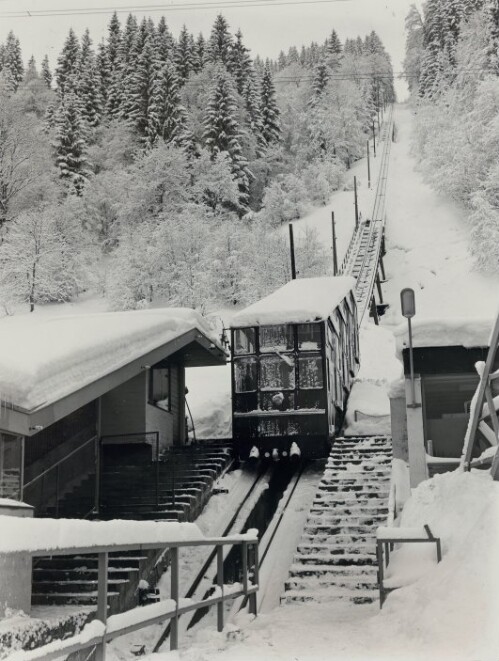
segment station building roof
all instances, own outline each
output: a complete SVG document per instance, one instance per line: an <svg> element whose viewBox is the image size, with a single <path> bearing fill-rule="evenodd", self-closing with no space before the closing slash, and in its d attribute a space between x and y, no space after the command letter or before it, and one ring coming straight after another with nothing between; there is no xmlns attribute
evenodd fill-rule
<svg viewBox="0 0 499 661"><path fill-rule="evenodd" d="M217 365L226 363L226 353L219 340L201 316L193 310L182 308L162 308L147 310L54 316L17 316L0 319L0 430L31 434L30 428L39 424L45 426L132 378L142 371L175 355L186 366Z"/></svg>
<svg viewBox="0 0 499 661"><path fill-rule="evenodd" d="M239 328L253 326L316 322L327 319L338 305L352 290L355 284L355 278L347 276L331 277L300 278L289 282L266 297L235 314L232 320L231 328Z"/></svg>

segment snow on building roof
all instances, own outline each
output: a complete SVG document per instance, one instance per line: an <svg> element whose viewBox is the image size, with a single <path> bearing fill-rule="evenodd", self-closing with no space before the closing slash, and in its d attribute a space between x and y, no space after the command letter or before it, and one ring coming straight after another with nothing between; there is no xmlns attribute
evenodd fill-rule
<svg viewBox="0 0 499 661"><path fill-rule="evenodd" d="M55 401L91 383L192 330L196 329L223 351L217 338L200 315L193 310L182 308L164 308L147 310L99 313L81 315L46 317L11 317L0 320L0 399L23 409L32 410Z"/></svg>
<svg viewBox="0 0 499 661"><path fill-rule="evenodd" d="M304 323L325 320L337 306L354 287L355 281L354 277L342 276L338 277L327 277L305 278L293 280L266 297L235 314L232 320L231 327L238 328L250 326L269 325L289 323Z"/></svg>
<svg viewBox="0 0 499 661"><path fill-rule="evenodd" d="M458 317L460 318L434 318L420 319L414 318L412 321L413 343L414 348L431 347L462 346L466 348L481 347L489 347L490 337L494 321L493 318L483 319ZM408 325L405 321L397 327L394 332L396 337L398 355L400 356L403 350L409 346L408 331Z"/></svg>

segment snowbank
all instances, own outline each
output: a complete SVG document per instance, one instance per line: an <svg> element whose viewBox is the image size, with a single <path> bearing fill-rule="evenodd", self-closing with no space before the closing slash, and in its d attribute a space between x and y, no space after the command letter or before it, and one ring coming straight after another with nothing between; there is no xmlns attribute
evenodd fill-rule
<svg viewBox="0 0 499 661"><path fill-rule="evenodd" d="M353 277L343 276L339 277L324 277L296 279L291 281L268 296L234 315L231 326L235 328L250 326L279 324L286 323L304 323L318 321L326 319L336 307L354 287L355 281Z"/></svg>
<svg viewBox="0 0 499 661"><path fill-rule="evenodd" d="M360 381L353 384L349 398L346 419L346 424L347 428L346 435L365 435L369 434L380 435L391 435L390 403L385 386L365 381Z"/></svg>
<svg viewBox="0 0 499 661"><path fill-rule="evenodd" d="M413 340L413 347L429 347L462 346L467 348L478 347L489 347L490 337L494 321L492 317L484 318L455 317L457 318L432 318L420 319L414 318L412 322ZM401 356L403 349L409 346L408 326L406 322L397 327L394 332L397 340L397 354Z"/></svg>
<svg viewBox="0 0 499 661"><path fill-rule="evenodd" d="M0 554L26 550L31 552L42 551L53 551L67 547L109 546L115 544L139 545L149 543L167 544L172 542L202 540L203 536L197 525L190 523L116 520L100 522L72 519L37 519L0 516Z"/></svg>
<svg viewBox="0 0 499 661"><path fill-rule="evenodd" d="M200 315L193 310L181 308L165 308L148 310L51 317L40 316L32 318L24 316L5 318L0 321L0 391L4 400L26 409L30 410L54 401L89 384L191 330L196 329L209 338L218 348L222 349L216 337Z"/></svg>
<svg viewBox="0 0 499 661"><path fill-rule="evenodd" d="M196 439L232 438L231 397L231 381L230 364L218 367L211 367L191 368L186 370L186 383L188 390L187 400L193 417ZM189 419L189 429L191 429L191 423Z"/></svg>
<svg viewBox="0 0 499 661"><path fill-rule="evenodd" d="M383 628L387 636L418 638L421 649L432 649L433 658L474 659L496 659L499 646L499 630L496 625L499 612L499 566L497 562L497 551L499 540L499 484L492 481L488 472L464 473L457 471L440 475L422 483L413 492L403 511L401 525L420 527L427 522L434 534L442 539L443 561L437 565L433 563L425 575L414 584L390 594L376 625ZM397 551L399 563L404 563L406 568L415 565L415 548L408 545ZM419 555L435 553L433 545L428 544L431 549L419 550Z"/></svg>

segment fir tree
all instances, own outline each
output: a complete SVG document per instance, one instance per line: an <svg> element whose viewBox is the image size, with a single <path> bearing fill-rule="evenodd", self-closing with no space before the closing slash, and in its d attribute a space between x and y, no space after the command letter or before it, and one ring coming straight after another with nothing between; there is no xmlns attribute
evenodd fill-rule
<svg viewBox="0 0 499 661"><path fill-rule="evenodd" d="M123 32L120 59L123 63L128 64L137 57L140 50L137 39L138 37L138 26L137 21L134 15L129 14Z"/></svg>
<svg viewBox="0 0 499 661"><path fill-rule="evenodd" d="M194 73L198 73L202 67L199 60L197 51L196 42L193 35L189 33L189 49L191 54L192 70Z"/></svg>
<svg viewBox="0 0 499 661"><path fill-rule="evenodd" d="M236 87L239 94L242 94L247 80L251 73L251 60L248 49L243 45L241 29L236 32L236 38L231 50L230 59L230 68L236 83Z"/></svg>
<svg viewBox="0 0 499 661"><path fill-rule="evenodd" d="M28 65L26 71L24 80L26 83L30 81L38 78L38 73L34 56L31 56L30 60L28 61Z"/></svg>
<svg viewBox="0 0 499 661"><path fill-rule="evenodd" d="M235 97L235 91L228 75L220 70L213 86L205 113L203 138L206 148L214 157L222 152L228 152L232 165L232 172L237 180L240 194L240 202L242 206L246 205L248 198L250 173L245 159L242 153L242 143L243 135L237 119L238 109Z"/></svg>
<svg viewBox="0 0 499 661"><path fill-rule="evenodd" d="M196 41L196 49L197 59L201 70L205 64L206 54L206 46L204 37L202 33L200 33Z"/></svg>
<svg viewBox="0 0 499 661"><path fill-rule="evenodd" d="M231 68L232 38L229 32L227 20L220 14L216 18L208 43L206 57L207 61L214 63L222 63L230 72Z"/></svg>
<svg viewBox="0 0 499 661"><path fill-rule="evenodd" d="M313 95L310 100L311 105L315 104L319 98L323 93L327 85L330 78L330 71L328 67L325 62L320 62L316 67L314 73L314 77L312 85L312 93Z"/></svg>
<svg viewBox="0 0 499 661"><path fill-rule="evenodd" d="M13 93L16 92L23 79L24 73L24 68L19 40L11 30L7 37L3 51L2 61L3 61L2 71L6 82L7 90Z"/></svg>
<svg viewBox="0 0 499 661"><path fill-rule="evenodd" d="M41 70L43 79L48 88L51 89L52 81L53 77L50 69L48 57L49 56L45 55L42 61Z"/></svg>
<svg viewBox="0 0 499 661"><path fill-rule="evenodd" d="M122 44L121 26L116 11L110 21L108 29L107 52L107 59L110 72L113 72L118 65L122 54L121 48Z"/></svg>
<svg viewBox="0 0 499 661"><path fill-rule="evenodd" d="M103 41L98 45L97 54L95 60L95 64L97 80L96 83L98 87L98 91L102 108L102 113L107 108L108 102L108 95L112 80L112 76L108 56L108 49Z"/></svg>
<svg viewBox="0 0 499 661"><path fill-rule="evenodd" d="M257 156L263 155L267 144L263 134L263 126L262 115L257 87L254 74L251 72L246 81L242 94L245 104L245 108L247 112L249 121L249 126L252 133L257 138Z"/></svg>
<svg viewBox="0 0 499 661"><path fill-rule="evenodd" d="M156 32L156 54L158 62L162 64L166 64L166 62L174 58L174 50L175 46L173 37L169 29L164 16L162 16L159 21Z"/></svg>
<svg viewBox="0 0 499 661"><path fill-rule="evenodd" d="M154 144L158 136L166 142L182 143L186 126L186 113L181 103L179 91L179 83L175 68L172 63L166 62L154 84L149 112L148 133L149 144Z"/></svg>
<svg viewBox="0 0 499 661"><path fill-rule="evenodd" d="M179 79L182 83L186 81L193 70L193 57L192 46L186 26L184 25L180 33L175 54L175 62Z"/></svg>
<svg viewBox="0 0 499 661"><path fill-rule="evenodd" d="M262 124L262 131L263 137L267 144L279 142L281 137L280 118L280 113L277 105L274 84L268 66L266 66L263 74L261 86L261 102Z"/></svg>
<svg viewBox="0 0 499 661"><path fill-rule="evenodd" d="M132 123L139 134L148 140L148 136L153 133L152 126L157 126L159 120L156 114L156 110L151 106L153 90L158 76L158 66L155 56L153 38L148 37L139 56L132 75L127 80L127 99L124 111L128 120Z"/></svg>
<svg viewBox="0 0 499 661"><path fill-rule="evenodd" d="M91 62L94 57L94 53L92 47L92 42L88 28L85 31L81 40L80 53L79 61L80 67L82 70L90 60Z"/></svg>
<svg viewBox="0 0 499 661"><path fill-rule="evenodd" d="M69 33L62 50L59 56L56 71L56 80L58 90L62 98L67 93L73 92L76 89L78 81L77 79L80 54L80 46L77 37L71 27Z"/></svg>
<svg viewBox="0 0 499 661"><path fill-rule="evenodd" d="M333 29L329 38L326 43L326 47L329 55L336 56L340 56L342 52L342 45L337 33L336 30Z"/></svg>
<svg viewBox="0 0 499 661"><path fill-rule="evenodd" d="M61 101L55 122L56 134L54 145L56 156L56 162L61 178L66 181L71 191L80 196L89 174L86 156L86 147L83 124L78 101L74 93L68 93Z"/></svg>

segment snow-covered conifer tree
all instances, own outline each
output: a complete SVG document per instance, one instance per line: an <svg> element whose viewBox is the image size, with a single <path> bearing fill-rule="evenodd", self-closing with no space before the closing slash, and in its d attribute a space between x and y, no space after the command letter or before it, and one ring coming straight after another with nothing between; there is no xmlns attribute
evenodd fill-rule
<svg viewBox="0 0 499 661"><path fill-rule="evenodd" d="M42 61L41 67L42 75L44 81L48 88L51 89L53 77L51 73L47 54L45 55Z"/></svg>
<svg viewBox="0 0 499 661"><path fill-rule="evenodd" d="M314 76L312 84L312 96L309 102L313 105L322 94L324 91L329 81L330 77L330 70L326 63L322 60L315 68L314 72Z"/></svg>
<svg viewBox="0 0 499 661"><path fill-rule="evenodd" d="M242 153L242 141L243 135L237 119L238 108L235 97L235 93L230 77L220 69L213 86L205 113L203 138L205 146L214 157L221 152L227 152L231 159L234 174L238 182L240 193L240 202L244 206L248 200L249 179L251 175L247 166L247 162Z"/></svg>
<svg viewBox="0 0 499 661"><path fill-rule="evenodd" d="M266 66L263 74L261 86L261 102L262 124L262 134L267 144L276 143L280 141L281 137L280 114L276 99L275 89L269 68Z"/></svg>
<svg viewBox="0 0 499 661"><path fill-rule="evenodd" d="M20 44L19 40L11 30L8 34L3 51L2 62L2 71L8 91L12 93L16 92L24 77L24 68Z"/></svg>
<svg viewBox="0 0 499 661"><path fill-rule="evenodd" d="M229 31L228 23L221 13L215 19L206 50L206 60L213 63L222 63L230 72L231 68L232 37Z"/></svg>
<svg viewBox="0 0 499 661"><path fill-rule="evenodd" d="M159 63L164 64L168 61L173 59L174 55L174 48L175 46L173 37L166 22L165 17L161 15L156 31L156 37L155 41L156 47L156 56Z"/></svg>
<svg viewBox="0 0 499 661"><path fill-rule="evenodd" d="M167 62L157 76L154 82L148 118L148 136L150 144L154 144L156 138L160 137L167 143L172 142L181 143L186 127L186 112L181 103L179 91L179 83L175 67L171 62Z"/></svg>
<svg viewBox="0 0 499 661"><path fill-rule="evenodd" d="M190 39L190 36L185 25L184 25L180 33L175 53L175 62L177 69L179 79L182 83L186 81L191 73L194 69L194 54L192 48L192 43Z"/></svg>
<svg viewBox="0 0 499 661"><path fill-rule="evenodd" d="M78 72L80 56L80 45L73 28L70 29L62 50L58 58L56 70L56 78L57 88L61 98L67 93L74 93L78 84Z"/></svg>
<svg viewBox="0 0 499 661"><path fill-rule="evenodd" d="M230 66L231 71L236 83L237 92L242 95L246 83L252 72L251 59L249 55L249 51L245 46L242 39L242 33L240 29L236 32L236 37L231 49L230 58L231 63Z"/></svg>
<svg viewBox="0 0 499 661"><path fill-rule="evenodd" d="M56 134L54 144L56 155L56 163L59 169L61 179L67 183L71 192L80 194L84 186L89 174L86 152L85 132L81 115L80 103L74 93L65 95L60 104L55 121Z"/></svg>

